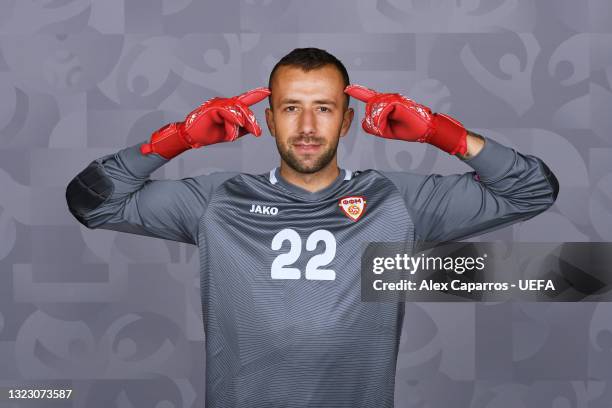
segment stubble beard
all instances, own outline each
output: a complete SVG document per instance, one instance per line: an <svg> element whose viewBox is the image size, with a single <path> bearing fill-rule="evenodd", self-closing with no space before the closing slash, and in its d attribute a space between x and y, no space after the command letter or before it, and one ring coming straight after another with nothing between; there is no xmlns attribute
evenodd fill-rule
<svg viewBox="0 0 612 408"><path fill-rule="evenodd" d="M300 173L309 174L316 173L328 165L332 161L336 154L337 150L337 145L329 147L319 154L319 156L313 164L308 165L300 160L292 148L292 146L295 140L289 140L285 146L280 145L277 138L276 140L277 148L281 157L286 164L295 171ZM309 141L312 139L306 138L301 138L297 141ZM316 143L319 143L319 139L315 138L312 140Z"/></svg>

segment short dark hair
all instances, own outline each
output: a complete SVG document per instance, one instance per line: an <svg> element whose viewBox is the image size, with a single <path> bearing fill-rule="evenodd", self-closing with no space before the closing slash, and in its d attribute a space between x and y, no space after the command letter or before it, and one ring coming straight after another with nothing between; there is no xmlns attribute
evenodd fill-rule
<svg viewBox="0 0 612 408"><path fill-rule="evenodd" d="M318 69L328 65L332 65L336 67L342 76L344 83L344 88L350 84L348 72L342 62L333 55L322 49L310 47L308 48L296 48L288 54L281 58L274 67L271 72L269 77L268 88L272 91L272 83L275 72L282 66L298 67L307 72L314 69ZM348 107L350 97L346 94L346 106ZM270 95L269 100L270 107L272 105L272 99Z"/></svg>

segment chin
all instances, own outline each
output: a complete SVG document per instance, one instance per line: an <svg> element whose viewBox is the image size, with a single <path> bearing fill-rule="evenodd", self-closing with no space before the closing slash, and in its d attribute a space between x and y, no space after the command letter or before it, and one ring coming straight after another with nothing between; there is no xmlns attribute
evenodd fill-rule
<svg viewBox="0 0 612 408"><path fill-rule="evenodd" d="M295 170L301 173L310 174L316 173L317 172L324 168L320 166L305 166L299 165L301 166L292 166Z"/></svg>
<svg viewBox="0 0 612 408"><path fill-rule="evenodd" d="M284 153L286 154L281 154L282 159L286 162L287 165L295 171L306 174L312 174L324 169L332 162L335 152L323 151L315 157L310 156L305 160L300 158L294 151L289 150Z"/></svg>

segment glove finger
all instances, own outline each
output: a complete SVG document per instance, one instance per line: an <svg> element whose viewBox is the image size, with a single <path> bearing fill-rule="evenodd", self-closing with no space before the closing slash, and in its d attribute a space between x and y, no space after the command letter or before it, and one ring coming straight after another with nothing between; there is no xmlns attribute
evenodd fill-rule
<svg viewBox="0 0 612 408"><path fill-rule="evenodd" d="M259 137L262 133L261 129L257 121L252 122L246 121L244 129L246 129L248 133L250 133L257 137Z"/></svg>
<svg viewBox="0 0 612 408"><path fill-rule="evenodd" d="M240 115L223 109L218 111L219 116L223 118L223 124L225 131L225 140L235 140L238 136L238 132L239 128L243 126L244 121Z"/></svg>
<svg viewBox="0 0 612 408"><path fill-rule="evenodd" d="M251 133L257 137L261 136L261 129L259 125L253 112L246 106L241 104L237 104L238 108L242 111L242 115L245 119L243 127L246 129L248 133Z"/></svg>
<svg viewBox="0 0 612 408"><path fill-rule="evenodd" d="M388 104L381 109L374 113L372 111L372 106L368 103L366 115L366 120L370 131L375 134L381 136L385 135L389 124L389 115L391 115L395 108L393 104Z"/></svg>
<svg viewBox="0 0 612 408"><path fill-rule="evenodd" d="M426 125L431 122L431 110L425 106L409 101L413 103L408 105L401 103L393 103L397 107L391 114L390 118L394 120L405 120L406 116Z"/></svg>
<svg viewBox="0 0 612 408"><path fill-rule="evenodd" d="M222 122L229 122L238 126L244 126L244 119L242 114L240 110L235 108L237 106L232 106L224 109L220 109L216 110L217 115L215 115L215 122L219 124Z"/></svg>
<svg viewBox="0 0 612 408"><path fill-rule="evenodd" d="M403 135L402 138L406 138L409 140L418 140L424 137L429 133L431 125L431 111L427 107L416 104L411 105L397 104L395 109L392 114L389 115L389 119L393 122L394 128L393 132L397 135Z"/></svg>
<svg viewBox="0 0 612 408"><path fill-rule="evenodd" d="M246 106L250 106L259 102L269 96L271 92L268 88L264 87L260 87L246 92L240 95L235 97L238 101L246 105Z"/></svg>
<svg viewBox="0 0 612 408"><path fill-rule="evenodd" d="M363 102L368 102L374 97L379 94L373 90L360 85L353 84L346 87L344 91L346 93L350 96L355 98Z"/></svg>
<svg viewBox="0 0 612 408"><path fill-rule="evenodd" d="M239 131L240 127L236 124L229 121L225 121L224 125L225 131L225 136L226 140L231 141L232 141L239 137Z"/></svg>
<svg viewBox="0 0 612 408"><path fill-rule="evenodd" d="M366 133L377 136L377 137L388 138L392 138L388 133L390 130L385 124L382 128L374 127L373 128L372 123L368 123L367 119L363 119L362 122L362 127Z"/></svg>

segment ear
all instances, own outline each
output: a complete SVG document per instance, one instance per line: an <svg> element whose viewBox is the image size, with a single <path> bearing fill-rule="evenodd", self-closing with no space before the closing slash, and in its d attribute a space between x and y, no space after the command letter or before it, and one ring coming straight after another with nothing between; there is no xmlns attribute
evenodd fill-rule
<svg viewBox="0 0 612 408"><path fill-rule="evenodd" d="M270 108L266 108L265 111L265 116L267 125L271 135L275 138L275 129L274 116L273 112Z"/></svg>
<svg viewBox="0 0 612 408"><path fill-rule="evenodd" d="M349 129L352 122L354 116L354 112L353 108L349 108L344 112L343 117L342 125L340 133L340 137L342 137L346 135Z"/></svg>

